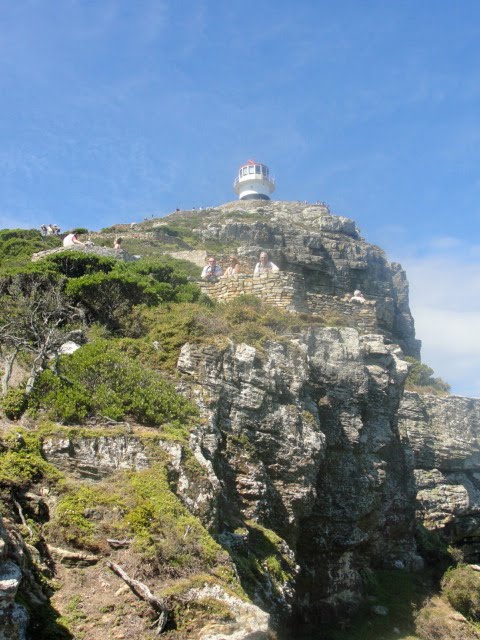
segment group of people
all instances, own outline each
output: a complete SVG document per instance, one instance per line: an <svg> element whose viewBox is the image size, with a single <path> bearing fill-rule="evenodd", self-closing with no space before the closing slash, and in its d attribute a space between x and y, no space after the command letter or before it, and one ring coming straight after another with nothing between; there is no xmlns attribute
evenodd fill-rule
<svg viewBox="0 0 480 640"><path fill-rule="evenodd" d="M42 236L44 236L59 235L59 234L61 230L59 226L55 224L51 224L47 225L43 224L40 227L41 232Z"/></svg>
<svg viewBox="0 0 480 640"><path fill-rule="evenodd" d="M214 281L222 277L230 277L240 273L240 266L238 258L233 255L229 257L229 265L224 272L222 268L217 262L215 256L210 256L208 259L208 263L203 269L201 276L202 279L209 281ZM279 267L269 260L268 252L262 251L260 254L259 261L255 267L253 275L255 276L270 273L277 273L280 271Z"/></svg>

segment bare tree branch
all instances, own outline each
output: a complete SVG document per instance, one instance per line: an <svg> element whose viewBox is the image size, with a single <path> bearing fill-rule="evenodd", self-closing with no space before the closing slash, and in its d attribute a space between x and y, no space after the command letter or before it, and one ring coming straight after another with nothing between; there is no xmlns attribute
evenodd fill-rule
<svg viewBox="0 0 480 640"><path fill-rule="evenodd" d="M40 277L35 280L22 280L21 276L16 276L8 283L2 283L0 305L0 347L5 365L5 371L2 378L2 397L7 392L14 362L20 353L29 353L33 355L32 362L25 392L27 395L31 392L38 377L47 366L50 358L57 355L68 334L68 324L76 320L83 321L83 315L77 307L63 294L63 282L52 282L47 278Z"/></svg>
<svg viewBox="0 0 480 640"><path fill-rule="evenodd" d="M118 576L125 581L135 595L149 604L159 616L157 623L156 621L157 630L157 634L162 633L168 619L168 611L164 603L153 595L147 586L140 582L131 578L120 566L107 560L107 566Z"/></svg>

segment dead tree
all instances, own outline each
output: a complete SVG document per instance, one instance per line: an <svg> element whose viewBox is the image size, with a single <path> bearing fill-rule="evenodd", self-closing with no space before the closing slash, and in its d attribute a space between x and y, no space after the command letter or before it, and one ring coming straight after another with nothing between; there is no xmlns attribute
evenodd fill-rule
<svg viewBox="0 0 480 640"><path fill-rule="evenodd" d="M168 620L168 610L163 602L152 594L148 587L142 583L133 579L118 565L110 561L107 561L107 566L128 585L134 594L139 598L147 602L152 608L158 616L158 618L155 624L157 628L157 635L161 634Z"/></svg>
<svg viewBox="0 0 480 640"><path fill-rule="evenodd" d="M66 340L68 333L66 326L76 319L81 319L80 310L71 303L64 293L62 282L53 282L45 277L30 278L27 282L20 276L16 276L7 283L2 283L0 302L0 355L3 360L4 372L2 378L2 397L7 393L14 363L21 352L29 354L31 359L30 371L25 390L27 395L31 392L37 378L46 367L51 357L58 357L60 347Z"/></svg>

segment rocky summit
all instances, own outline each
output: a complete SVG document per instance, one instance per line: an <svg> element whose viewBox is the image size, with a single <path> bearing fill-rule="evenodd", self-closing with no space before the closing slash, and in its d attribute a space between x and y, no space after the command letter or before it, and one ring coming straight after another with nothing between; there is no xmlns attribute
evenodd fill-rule
<svg viewBox="0 0 480 640"><path fill-rule="evenodd" d="M138 256L169 256L194 263L203 297L185 303L170 325L165 324L176 308L172 301L140 310L102 345L106 353L116 339L122 352L168 378L177 398L187 399L193 409L158 423L131 416L88 415L89 421L53 418L46 407L3 422L3 452L11 458L34 433L39 445L39 472L13 485L4 474L1 486L9 488L0 529L0 616L5 640L28 638L38 623L37 603L61 611L64 636L98 640L131 637L154 638L146 602L155 608L157 623L165 606L169 637L205 640L245 640L296 637L290 629L304 626L343 625L369 601L369 584L378 570L405 575L421 571L427 558L422 543L430 533L459 548L469 564L480 561L480 402L411 386L407 378L412 359L421 357L409 306L407 277L399 264L389 263L383 251L362 238L353 220L333 215L326 205L248 200L199 211L178 211L163 218L112 227L89 236L98 248L121 234L125 253L102 252L111 261ZM231 253L240 259L240 274L214 282L200 282L198 269L212 253L224 268ZM281 272L252 276L260 251L266 251ZM92 329L85 331L85 345L62 359L75 359L98 339ZM122 566L138 584L125 587L111 567ZM350 301L355 290L362 290L365 303ZM75 255L95 255L94 249L72 249ZM56 592L46 586L42 575L56 581ZM376 602L377 617L389 611ZM103 603L96 610L92 588ZM52 256L36 254L38 264Z"/></svg>

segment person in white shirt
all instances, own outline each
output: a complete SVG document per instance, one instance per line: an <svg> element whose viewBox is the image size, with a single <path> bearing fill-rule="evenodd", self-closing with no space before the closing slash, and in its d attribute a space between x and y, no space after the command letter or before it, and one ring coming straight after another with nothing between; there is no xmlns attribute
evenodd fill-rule
<svg viewBox="0 0 480 640"><path fill-rule="evenodd" d="M63 240L63 246L65 247L69 247L77 245L84 246L85 246L83 242L79 241L77 235L74 233L68 233Z"/></svg>
<svg viewBox="0 0 480 640"><path fill-rule="evenodd" d="M202 279L209 281L215 280L221 276L222 276L223 272L222 268L217 264L215 257L211 256L208 259L208 264L203 268L201 276Z"/></svg>
<svg viewBox="0 0 480 640"><path fill-rule="evenodd" d="M363 294L360 290L354 290L354 295L350 298L350 302L353 302L357 303L364 304L366 300Z"/></svg>
<svg viewBox="0 0 480 640"><path fill-rule="evenodd" d="M273 262L269 261L268 254L267 252L262 251L260 255L259 261L256 265L254 271L254 275L260 275L266 273L277 273L281 270Z"/></svg>

